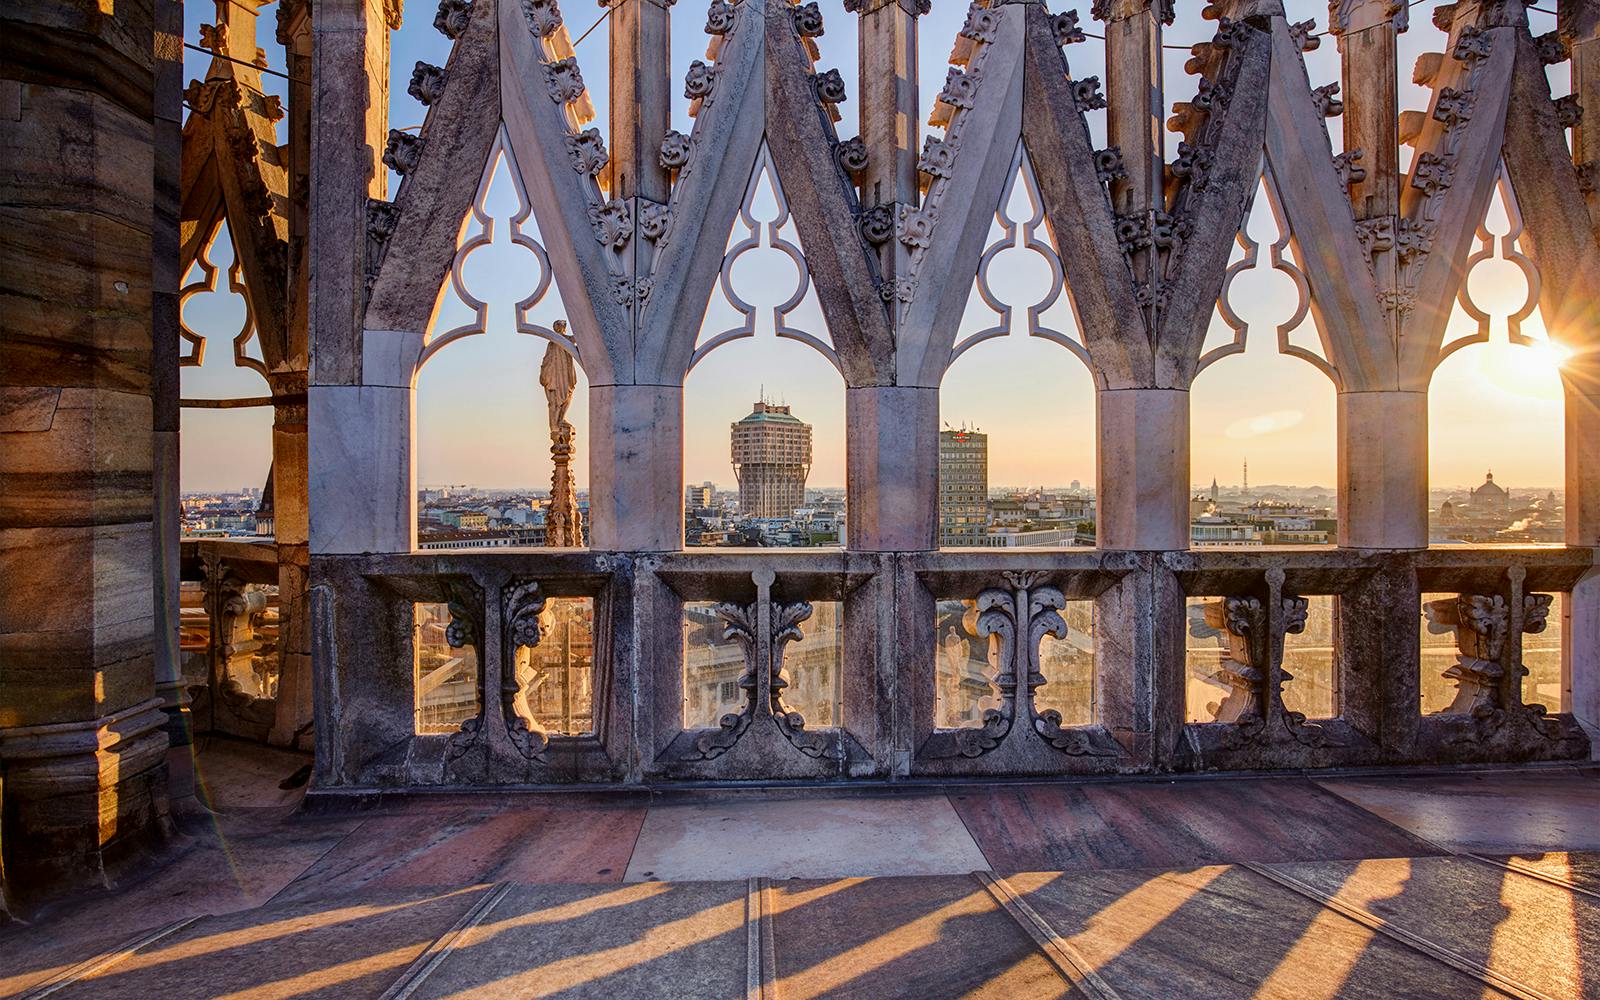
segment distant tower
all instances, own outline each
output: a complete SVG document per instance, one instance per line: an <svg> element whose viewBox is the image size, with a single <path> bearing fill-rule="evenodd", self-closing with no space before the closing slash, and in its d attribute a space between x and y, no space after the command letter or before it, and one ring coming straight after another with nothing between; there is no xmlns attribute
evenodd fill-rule
<svg viewBox="0 0 1600 1000"><path fill-rule="evenodd" d="M988 526L987 434L964 429L960 430L942 430L939 435L938 485L941 547L970 546L981 545Z"/></svg>
<svg viewBox="0 0 1600 1000"><path fill-rule="evenodd" d="M763 400L756 403L751 414L732 425L731 455L736 478L739 484L741 512L746 516L760 518L785 518L804 505L804 489L812 459L812 427L792 415L788 405L769 404Z"/></svg>
<svg viewBox="0 0 1600 1000"><path fill-rule="evenodd" d="M1214 476L1210 489L1209 499L1214 503L1219 499L1219 487L1217 479Z"/></svg>
<svg viewBox="0 0 1600 1000"><path fill-rule="evenodd" d="M1246 456L1243 463L1243 479L1242 490L1247 496L1249 492L1248 467L1248 460Z"/></svg>

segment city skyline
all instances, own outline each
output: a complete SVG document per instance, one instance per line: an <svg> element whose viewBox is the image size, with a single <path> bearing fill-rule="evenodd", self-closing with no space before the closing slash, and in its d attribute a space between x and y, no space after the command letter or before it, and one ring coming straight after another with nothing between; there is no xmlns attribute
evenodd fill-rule
<svg viewBox="0 0 1600 1000"><path fill-rule="evenodd" d="M492 184L486 208L497 223L494 242L466 258L465 284L490 304L486 333L456 342L427 363L418 386L416 466L418 483L468 482L492 488L548 481L550 469L537 376L543 341L513 332L509 305L528 290L530 253L509 243L506 221L517 209L503 169ZM1439 365L1430 391L1430 479L1436 486L1469 486L1492 464L1509 482L1556 486L1564 480L1563 412L1553 350L1508 345L1504 320L1526 292L1525 280L1509 260L1479 262L1467 280L1474 298L1493 315L1491 342L1455 352ZM1272 328L1295 311L1293 281L1267 266L1263 263L1237 277L1230 303L1255 329L1243 357L1226 357L1199 375L1192 388L1192 479L1208 481L1214 470L1236 469L1247 450L1263 482L1332 483L1335 478L1334 384L1306 361L1278 354ZM1062 346L1015 333L981 344L955 361L940 390L943 421L978 425L991 435L990 481L1033 485L1095 480L1094 386L1087 369ZM730 479L724 431L764 383L814 425L812 485L844 485L844 386L831 364L807 345L773 336L770 312L794 285L794 266L783 252L763 247L742 257L735 277L756 309L756 337L725 344L701 360L685 382L685 482ZM183 488L220 488L264 477L270 445L270 409L184 410L181 463ZM265 380L232 364L227 342L244 318L242 302L225 290L189 299L183 315L213 341L204 366L182 370L184 397L261 396ZM405 92L416 59L444 65L450 43L421 18L408 18L393 40L391 119L396 128L419 123L425 109ZM1007 305L1026 306L1047 271L1039 255L1016 247L998 254L993 290ZM840 14L818 42L825 65L837 67L851 93L857 93L854 19ZM704 49L699 13L674 9L673 65L687 66ZM931 107L946 71L943 44L925 44L919 49L921 105ZM581 372L571 415L578 441L574 481L587 487L587 381ZM937 7L920 21L925 39L954 38L965 10ZM737 323L739 317L717 290L706 310L701 342ZM1181 45L1165 52L1168 96L1177 101L1197 83L1184 72ZM787 318L790 325L828 340L813 290ZM1246 231L1265 247L1279 233L1266 199L1257 197ZM1195 9L1181 9L1169 37L1180 40L1208 38L1214 29ZM1040 322L1073 336L1076 326L1067 294L1041 313ZM1337 78L1338 49L1328 44L1305 56L1314 76ZM991 326L995 316L975 293L969 296L962 335ZM604 61L610 22L602 20L579 49L579 59ZM1409 66L1431 41L1427 31L1399 35L1399 65ZM1099 47L1081 45L1072 51L1075 71L1105 76ZM1425 108L1429 92L1402 73L1398 93L1402 109ZM565 313L554 285L529 318L547 326ZM602 73L588 79L602 132L606 131L607 80ZM463 314L444 294L435 329L450 329ZM1471 333L1476 325L1457 304L1447 340ZM1315 346L1316 334L1309 317L1288 336L1296 346ZM1227 344L1234 332L1216 315L1206 349ZM688 128L688 101L674 89L673 125ZM189 52L185 72L202 78L207 57ZM1539 342L1546 334L1535 310L1522 331ZM223 274L232 255L221 239L212 260ZM1103 115L1085 116L1096 142L1104 144ZM1506 231L1505 211L1490 211L1489 231ZM1568 92L1565 77L1552 77L1554 95ZM194 31L207 16L197 8L188 15ZM1536 33L1554 21L1534 10ZM772 217L765 196L755 214ZM791 221L782 232L797 242Z"/></svg>

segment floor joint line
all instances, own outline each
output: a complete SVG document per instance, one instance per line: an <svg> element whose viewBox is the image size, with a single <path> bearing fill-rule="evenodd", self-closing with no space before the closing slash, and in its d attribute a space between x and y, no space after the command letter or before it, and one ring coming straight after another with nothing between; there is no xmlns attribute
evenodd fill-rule
<svg viewBox="0 0 1600 1000"><path fill-rule="evenodd" d="M461 917L452 928L436 939L424 951L381 996L379 1000L402 1000L412 994L446 959L471 929L481 923L513 887L513 882L500 882L492 884L486 894Z"/></svg>
<svg viewBox="0 0 1600 1000"><path fill-rule="evenodd" d="M1414 950L1470 975L1493 988L1525 1000L1557 1000L1548 995L1469 957L1465 956L1385 919L1360 906L1348 902L1261 863L1242 861L1238 865Z"/></svg>
<svg viewBox="0 0 1600 1000"><path fill-rule="evenodd" d="M973 875L1001 907L1034 941L1044 956L1073 987L1093 1000L1121 1000L1120 996L1095 970L1092 964L1068 941L1063 937L1002 877L990 871L976 871Z"/></svg>
<svg viewBox="0 0 1600 1000"><path fill-rule="evenodd" d="M130 938L127 942L67 969L23 994L21 1000L35 1000L51 995L64 988L82 981L131 957L147 947L188 927L203 918L207 914L198 914L169 923L151 932Z"/></svg>
<svg viewBox="0 0 1600 1000"><path fill-rule="evenodd" d="M1573 892L1600 899L1600 892L1581 886L1561 877L1512 860L1504 860L1468 852L1458 856L1469 858L1497 868L1507 870L1557 886Z"/></svg>

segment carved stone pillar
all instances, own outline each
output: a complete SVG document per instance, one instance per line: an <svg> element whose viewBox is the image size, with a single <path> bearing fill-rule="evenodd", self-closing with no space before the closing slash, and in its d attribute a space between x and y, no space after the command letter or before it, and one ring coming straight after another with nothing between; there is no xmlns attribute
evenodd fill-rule
<svg viewBox="0 0 1600 1000"><path fill-rule="evenodd" d="M1346 548L1419 549L1428 546L1427 497L1428 398L1425 391L1411 392L1340 392L1337 398L1338 468L1338 543Z"/></svg>
<svg viewBox="0 0 1600 1000"><path fill-rule="evenodd" d="M156 37L150 4L50 5L9 3L0 12L7 57L0 66L0 102L7 120L0 132L0 228L7 234L0 250L0 666L0 763L4 784L0 826L7 894L106 882L116 867L167 828L165 711L154 687L153 337L154 296L172 275L152 267L157 252L155 178L170 176L155 156ZM164 62L177 40L161 36Z"/></svg>
<svg viewBox="0 0 1600 1000"><path fill-rule="evenodd" d="M847 547L857 551L922 551L938 547L938 389L934 387L854 387L846 390L846 430L848 498Z"/></svg>
<svg viewBox="0 0 1600 1000"><path fill-rule="evenodd" d="M1116 215L1144 219L1152 211L1165 210L1165 112L1162 82L1162 26L1173 22L1173 0L1099 0L1092 8L1093 15L1104 22L1106 57L1107 146L1120 150L1124 175L1114 181L1110 190ZM1139 281L1149 281L1153 250L1136 251L1132 262Z"/></svg>
<svg viewBox="0 0 1600 1000"><path fill-rule="evenodd" d="M640 552L675 551L683 546L683 514L682 387L658 385L597 385L590 388L590 544L593 549Z"/></svg>
<svg viewBox="0 0 1600 1000"><path fill-rule="evenodd" d="M1097 395L1099 442L1097 453L1097 541L1099 548L1122 550L1181 550L1189 547L1189 452L1190 431L1189 392L1165 389L1098 390Z"/></svg>
<svg viewBox="0 0 1600 1000"><path fill-rule="evenodd" d="M914 210L921 202L917 164L920 129L918 90L918 17L928 9L927 0L846 0L846 9L858 13L859 88L859 136L865 151L865 164L858 174L861 206L864 212L884 206L891 221L902 207ZM890 283L909 267L908 247L892 238L878 245L880 273Z"/></svg>
<svg viewBox="0 0 1600 1000"><path fill-rule="evenodd" d="M310 582L308 455L306 388L303 373L293 372L275 375L273 382L275 420L273 430L273 473L274 530L278 561L278 585L280 602L279 673L276 717L267 740L275 745L309 748L313 706L312 699L311 627L308 595Z"/></svg>
<svg viewBox="0 0 1600 1000"><path fill-rule="evenodd" d="M155 164L152 291L153 509L155 692L162 699L172 748L168 758L170 796L175 804L190 797L193 789L190 749L189 697L182 679L182 655L179 649L181 500L180 495L180 399L179 350L180 225L183 76L183 4L178 0L158 0L155 4L155 83L153 117Z"/></svg>

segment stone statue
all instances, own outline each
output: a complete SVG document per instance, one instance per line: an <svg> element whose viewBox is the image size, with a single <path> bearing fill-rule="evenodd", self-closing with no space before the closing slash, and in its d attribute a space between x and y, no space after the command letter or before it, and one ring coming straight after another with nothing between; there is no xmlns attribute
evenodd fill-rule
<svg viewBox="0 0 1600 1000"><path fill-rule="evenodd" d="M551 498L546 524L546 545L553 547L573 547L583 545L580 517L572 481L571 460L574 450L574 427L565 417L576 387L577 371L572 355L555 343L549 343L540 369L540 382L546 394L553 464ZM565 332L565 322L559 321L554 325L558 335Z"/></svg>

